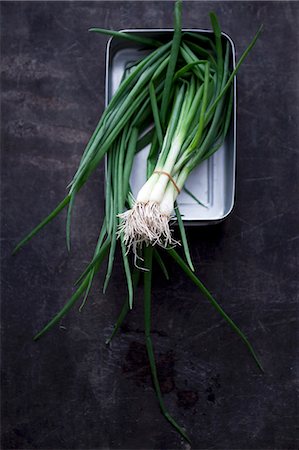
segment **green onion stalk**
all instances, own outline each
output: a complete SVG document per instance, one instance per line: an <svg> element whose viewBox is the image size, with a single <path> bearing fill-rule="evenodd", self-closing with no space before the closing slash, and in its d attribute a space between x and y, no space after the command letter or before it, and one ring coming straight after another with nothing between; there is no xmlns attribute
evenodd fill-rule
<svg viewBox="0 0 299 450"><path fill-rule="evenodd" d="M119 216L122 220L118 233L123 234L125 243L128 249L132 246L135 253L137 246L142 247L143 243L162 246L166 248L176 243L171 234L169 226L169 221L173 214L175 201L190 173L194 165L190 164L195 149L199 152L198 145L203 133L203 120L207 101L209 84L213 84L213 78L210 73L209 61L205 65L205 79L203 85L192 75L189 81L180 82L176 88L172 111L157 163L152 174L140 190L133 207ZM194 135L192 141L186 146L187 138ZM200 125L196 126L198 121Z"/></svg>
<svg viewBox="0 0 299 450"><path fill-rule="evenodd" d="M173 238L169 223L174 215L175 202L191 172L200 164L220 148L224 141L228 130L231 118L233 101L233 91L232 84L233 78L241 63L231 72L229 57L229 43L227 42L225 52L223 56L221 32L216 16L212 13L210 15L216 42L216 59L199 60L187 44L183 42L179 49L182 57L191 69L188 73L181 68L174 77L175 93L170 117L157 162L152 174L141 188L131 209L119 215L121 222L119 233L123 238L128 250L133 249L134 254L138 254L138 248L142 248L142 244L151 245L158 245L165 248L177 245L178 241ZM259 32L242 56L241 62L255 43Z"/></svg>

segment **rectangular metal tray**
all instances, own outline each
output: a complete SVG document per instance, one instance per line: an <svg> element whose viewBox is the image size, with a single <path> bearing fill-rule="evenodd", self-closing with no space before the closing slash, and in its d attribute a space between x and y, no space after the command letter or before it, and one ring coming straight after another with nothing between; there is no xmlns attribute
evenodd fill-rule
<svg viewBox="0 0 299 450"><path fill-rule="evenodd" d="M224 144L217 152L193 171L186 182L186 188L194 194L206 207L200 205L183 190L177 200L185 225L207 225L216 223L226 218L233 209L235 192L236 135L236 78L234 84L234 98L231 122ZM127 65L133 63L150 52L140 44L116 37L112 37L107 43L106 56L106 91L105 100L107 105L115 92L120 83L125 69ZM134 162L130 181L133 195L137 195L138 191L145 181L146 167L146 159L150 147L146 147L136 155ZM139 29L133 30L121 30L130 33L137 33L142 36L164 40L172 36L173 30L165 29L149 29L145 30ZM235 47L231 38L226 34L222 32L222 39L229 41L231 52L230 58L233 69L235 66ZM192 29L183 29L183 31L190 31L207 35L211 34L212 30Z"/></svg>

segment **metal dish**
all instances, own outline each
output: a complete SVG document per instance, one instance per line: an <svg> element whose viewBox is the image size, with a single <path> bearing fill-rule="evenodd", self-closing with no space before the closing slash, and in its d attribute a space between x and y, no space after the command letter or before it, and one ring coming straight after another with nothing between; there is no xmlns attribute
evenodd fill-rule
<svg viewBox="0 0 299 450"><path fill-rule="evenodd" d="M236 78L234 84L234 101L231 122L224 145L208 160L204 162L192 172L185 185L205 207L200 205L183 190L177 200L185 225L205 225L217 223L227 217L232 210L234 205L235 183L236 139ZM107 105L118 86L122 78L124 71L128 64L133 63L149 52L140 45L141 44L114 37L107 42L106 57L106 91L105 100ZM131 178L132 195L136 195L139 189L145 181L147 155L149 148L147 147L136 155L133 166ZM171 37L173 30L163 29L157 30L153 29L121 30L130 33L134 33L159 40L166 40ZM232 70L235 66L235 47L231 38L227 34L222 33L223 40L229 42L231 50L230 58ZM183 29L183 31L190 31L207 35L212 34L211 30L191 29Z"/></svg>

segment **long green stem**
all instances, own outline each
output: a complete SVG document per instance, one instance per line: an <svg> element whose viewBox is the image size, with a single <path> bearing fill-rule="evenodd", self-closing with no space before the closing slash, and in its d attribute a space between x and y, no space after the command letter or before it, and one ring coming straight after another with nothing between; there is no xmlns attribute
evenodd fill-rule
<svg viewBox="0 0 299 450"><path fill-rule="evenodd" d="M170 55L170 59L168 65L165 81L165 85L162 98L161 111L161 116L162 126L166 129L166 118L171 97L170 94L172 88L173 80L179 52L182 32L181 27L183 26L181 25L182 19L181 20L182 12L182 0L176 0L175 4L174 15L174 34L172 40L171 50Z"/></svg>
<svg viewBox="0 0 299 450"><path fill-rule="evenodd" d="M162 271L162 272L167 280L171 279L170 278L167 269L163 260L158 250L154 248L154 257L156 260Z"/></svg>
<svg viewBox="0 0 299 450"><path fill-rule="evenodd" d="M151 104L154 120L156 130L159 143L160 146L162 146L163 140L163 136L158 107L157 101L154 84L153 82L150 82L149 89Z"/></svg>
<svg viewBox="0 0 299 450"><path fill-rule="evenodd" d="M52 212L39 224L27 235L21 240L13 250L13 254L17 253L23 245L24 246L29 241L42 229L52 220L67 206L70 201L70 195L66 196Z"/></svg>
<svg viewBox="0 0 299 450"><path fill-rule="evenodd" d="M251 42L241 56L235 68L230 75L225 85L215 100L209 111L209 114L212 114L217 105L223 97L229 88L233 81L235 76L244 60L247 56L248 54L254 46L262 31L263 27L264 26L261 26Z"/></svg>
<svg viewBox="0 0 299 450"><path fill-rule="evenodd" d="M144 248L144 263L147 270L144 273L144 314L145 334L146 346L151 370L152 378L154 386L160 407L162 413L165 417L178 432L190 443L190 439L181 427L177 423L172 417L167 410L164 403L158 378L153 347L151 336L151 300L152 268L153 248L150 246Z"/></svg>
<svg viewBox="0 0 299 450"><path fill-rule="evenodd" d="M210 14L210 19L213 29L215 37L216 50L217 58L217 68L218 74L219 84L220 86L222 81L223 67L223 60L222 47L222 43L221 30L216 16L212 11Z"/></svg>
<svg viewBox="0 0 299 450"><path fill-rule="evenodd" d="M189 247L188 243L185 229L178 205L175 202L175 212L180 230L181 238L184 250L186 259L191 270L194 271L194 267L191 259Z"/></svg>
<svg viewBox="0 0 299 450"><path fill-rule="evenodd" d="M162 44L158 41L153 39L147 38L144 37L134 33L129 33L110 30L94 27L96 28L91 28L87 31L92 32L108 35L122 39L124 39L139 43L150 46L151 47L160 47Z"/></svg>
<svg viewBox="0 0 299 450"><path fill-rule="evenodd" d="M187 152L192 150L197 147L198 144L202 136L204 125L204 121L207 104L209 83L210 67L209 62L207 62L205 66L204 82L203 95L201 106L201 109L199 122L197 130L194 138L191 144L189 149L187 149Z"/></svg>
<svg viewBox="0 0 299 450"><path fill-rule="evenodd" d="M105 343L108 345L114 337L118 331L125 319L129 311L130 311L129 298L127 297L124 302L122 308L114 326L113 330L109 338L108 337ZM140 272L138 269L134 268L132 274L133 289L136 290L140 277Z"/></svg>
<svg viewBox="0 0 299 450"><path fill-rule="evenodd" d="M106 275L103 288L103 293L105 293L107 289L112 272L117 241L117 234L116 236L118 223L117 217L118 205L118 180L115 173L115 168L113 171L113 176L111 181L113 188L111 194L113 196L112 211L113 211L112 216L112 223L111 232L109 236L111 241ZM119 157L121 144L119 145L115 145L112 155L109 155L108 158L112 158L114 161L114 166L117 166L118 162L117 160Z"/></svg>
<svg viewBox="0 0 299 450"><path fill-rule="evenodd" d="M53 328L69 311L75 304L83 294L88 288L89 284L89 276L86 276L83 280L78 288L72 296L64 306L42 330L33 337L35 341L41 338L42 336ZM104 245L104 249L101 259L97 261L96 272L100 266L108 251L110 243L107 240Z"/></svg>
<svg viewBox="0 0 299 450"><path fill-rule="evenodd" d="M230 326L234 332L236 332L242 340L248 349L255 361L257 365L262 372L264 371L262 366L252 346L245 335L240 329L226 313L203 284L190 269L184 261L174 249L167 249L169 254L176 262L182 269L195 285L199 288L202 293Z"/></svg>

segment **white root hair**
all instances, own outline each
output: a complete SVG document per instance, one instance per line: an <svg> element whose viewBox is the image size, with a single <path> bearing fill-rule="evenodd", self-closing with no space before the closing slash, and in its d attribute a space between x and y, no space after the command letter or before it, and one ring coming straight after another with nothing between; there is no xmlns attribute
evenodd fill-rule
<svg viewBox="0 0 299 450"><path fill-rule="evenodd" d="M170 221L172 217L161 213L160 206L157 202L144 202L136 201L131 209L123 213L118 215L121 220L118 230L118 237L122 236L128 252L132 249L134 255L138 255L138 249L141 248L143 243L147 245L158 245L165 248L169 246L174 246L180 243L173 239L170 227Z"/></svg>

